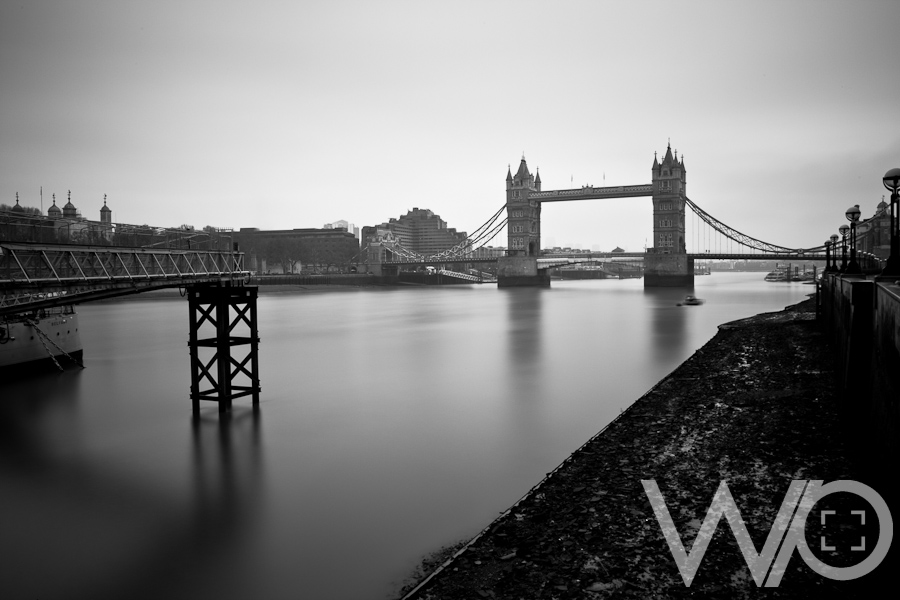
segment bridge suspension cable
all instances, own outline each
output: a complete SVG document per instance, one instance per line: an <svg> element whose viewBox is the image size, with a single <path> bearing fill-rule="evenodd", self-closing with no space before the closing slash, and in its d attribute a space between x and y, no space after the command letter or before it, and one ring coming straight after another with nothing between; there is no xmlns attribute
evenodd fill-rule
<svg viewBox="0 0 900 600"><path fill-rule="evenodd" d="M505 217L499 225L495 224L506 209L506 204L505 204L496 212L483 224L479 227L463 241L451 248L432 256L431 258L445 258L462 256L469 253L479 244L482 246L495 237L506 223Z"/></svg>
<svg viewBox="0 0 900 600"><path fill-rule="evenodd" d="M394 255L410 260L419 262L446 259L463 258L469 255L476 249L485 245L497 236L507 224L507 217L501 218L508 205L504 204L484 223L462 241L448 249L432 255L427 256L413 251L405 247L400 242L394 245L392 251Z"/></svg>
<svg viewBox="0 0 900 600"><path fill-rule="evenodd" d="M788 254L824 251L824 245L802 249L795 249L765 242L740 232L717 219L708 213L684 195L685 203L701 220L718 233L735 242L745 247L771 254L777 254L781 253Z"/></svg>

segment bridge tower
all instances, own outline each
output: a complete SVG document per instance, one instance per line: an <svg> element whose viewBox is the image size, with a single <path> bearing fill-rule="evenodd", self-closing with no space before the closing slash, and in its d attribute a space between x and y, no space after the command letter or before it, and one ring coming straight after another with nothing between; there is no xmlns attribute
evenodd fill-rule
<svg viewBox="0 0 900 600"><path fill-rule="evenodd" d="M644 287L685 286L694 286L694 269L693 260L687 257L685 237L685 215L686 171L683 158L679 161L676 152L673 156L670 144L661 164L655 154L652 168L653 204L653 247L647 249L645 260Z"/></svg>
<svg viewBox="0 0 900 600"><path fill-rule="evenodd" d="M507 255L498 261L498 287L523 286L550 286L549 273L545 270L537 271L537 259L540 255L541 244L540 237L540 221L541 203L530 198L531 193L541 191L541 183L539 172L536 177L529 172L524 155L514 176L508 168L506 183L507 226L508 236Z"/></svg>
<svg viewBox="0 0 900 600"><path fill-rule="evenodd" d="M530 174L523 154L517 173L513 176L508 168L506 183L508 246L510 256L540 256L540 203L529 199L530 193L541 191L541 183L539 173L536 178Z"/></svg>

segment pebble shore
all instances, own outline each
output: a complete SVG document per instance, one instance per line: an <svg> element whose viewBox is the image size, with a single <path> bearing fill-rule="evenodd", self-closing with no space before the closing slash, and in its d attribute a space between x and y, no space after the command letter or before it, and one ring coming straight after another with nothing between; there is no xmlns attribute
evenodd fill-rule
<svg viewBox="0 0 900 600"><path fill-rule="evenodd" d="M851 458L835 391L831 349L816 319L811 299L777 313L770 313L722 325L714 338L573 454L525 496L429 576L403 590L406 600L664 598L870 598L892 567L885 563L868 576L852 581L836 581L813 572L795 550L779 587L757 587L725 518L720 521L690 588L684 584L641 480L655 480L685 547L689 551L720 482L726 480L757 550L761 550L792 480L866 480ZM820 525L819 511L831 507L838 516L860 506L856 495L839 493L819 501L807 522L806 538L815 555L831 566L849 566L860 561L860 554L849 551L861 533L847 520ZM877 523L866 529L871 547L878 535ZM824 553L817 547L822 538L838 550Z"/></svg>

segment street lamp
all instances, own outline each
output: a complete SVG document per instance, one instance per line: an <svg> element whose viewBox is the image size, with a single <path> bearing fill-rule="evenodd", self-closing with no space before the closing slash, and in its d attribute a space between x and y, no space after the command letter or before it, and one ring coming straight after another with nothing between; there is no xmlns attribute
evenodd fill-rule
<svg viewBox="0 0 900 600"><path fill-rule="evenodd" d="M836 234L832 234L830 237L832 252L832 264L830 268L830 272L838 272L839 270L837 266L837 242L839 238Z"/></svg>
<svg viewBox="0 0 900 600"><path fill-rule="evenodd" d="M826 262L826 266L823 273L827 273L831 271L831 263L830 240L826 240L824 243L825 254Z"/></svg>
<svg viewBox="0 0 900 600"><path fill-rule="evenodd" d="M846 271L847 265L847 235L849 231L849 225L844 224L839 227L839 233L841 237L842 259L841 266L839 270L842 273Z"/></svg>
<svg viewBox="0 0 900 600"><path fill-rule="evenodd" d="M855 205L847 209L845 215L850 223L850 261L847 266L845 273L851 275L861 275L862 271L856 259L856 229L861 213L859 205Z"/></svg>
<svg viewBox="0 0 900 600"><path fill-rule="evenodd" d="M900 276L900 241L898 241L898 228L900 228L900 215L898 215L898 204L900 197L897 190L900 190L900 168L894 168L887 171L883 178L883 185L891 192L890 205L890 254L886 264L881 274L881 277L896 277Z"/></svg>

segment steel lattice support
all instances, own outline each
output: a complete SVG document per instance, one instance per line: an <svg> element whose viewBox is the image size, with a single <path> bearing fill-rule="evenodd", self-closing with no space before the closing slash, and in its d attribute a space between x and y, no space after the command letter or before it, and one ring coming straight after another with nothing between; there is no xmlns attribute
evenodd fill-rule
<svg viewBox="0 0 900 600"><path fill-rule="evenodd" d="M193 285L187 288L190 326L189 339L191 370L191 394L192 408L195 414L199 411L200 400L218 401L220 413L230 411L234 399L252 395L253 406L258 406L260 389L258 363L257 286L233 286L229 283ZM239 360L232 350L245 346L247 351ZM235 335L238 325L247 330L245 335ZM206 333L213 333L212 337L201 337L201 331L207 323ZM210 387L201 390L203 383L208 383Z"/></svg>

